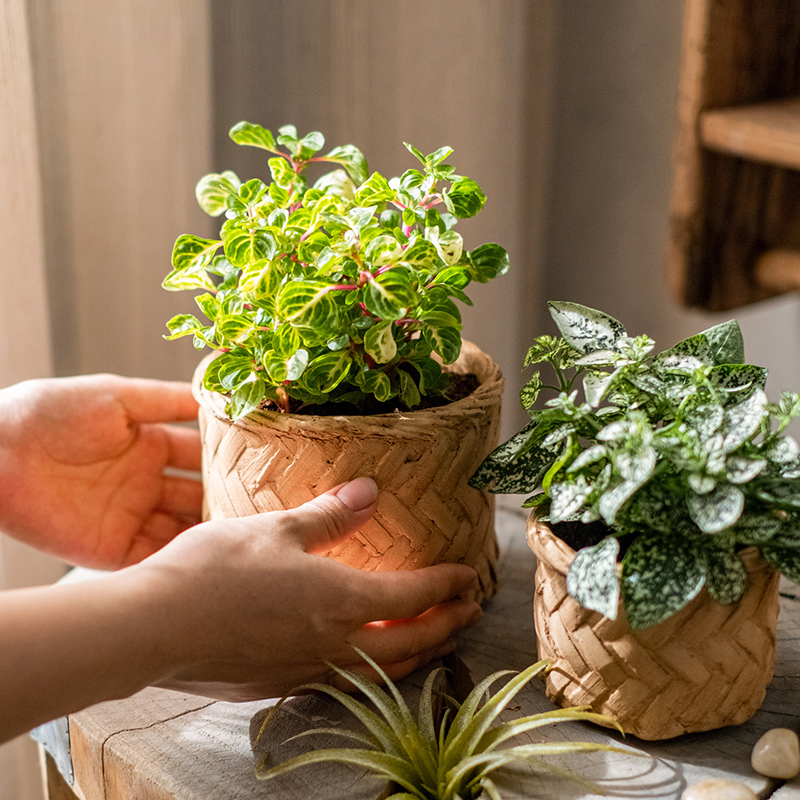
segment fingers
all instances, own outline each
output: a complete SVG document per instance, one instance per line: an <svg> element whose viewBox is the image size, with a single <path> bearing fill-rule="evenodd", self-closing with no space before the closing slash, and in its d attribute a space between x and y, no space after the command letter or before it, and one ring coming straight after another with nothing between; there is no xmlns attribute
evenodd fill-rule
<svg viewBox="0 0 800 800"><path fill-rule="evenodd" d="M201 467L201 439L199 431L195 429L175 426L163 425L162 429L166 437L168 448L166 466L189 471L199 471Z"/></svg>
<svg viewBox="0 0 800 800"><path fill-rule="evenodd" d="M470 566L455 564L440 564L408 571L360 573L361 590L369 601L363 604L363 617L357 621L362 624L378 620L402 620L417 617L431 607L478 588L477 574Z"/></svg>
<svg viewBox="0 0 800 800"><path fill-rule="evenodd" d="M295 509L281 513L282 533L289 535L294 543L298 543L303 549L310 553L326 551L353 533L372 517L377 507L378 489L374 481L368 478L358 478L331 490Z"/></svg>
<svg viewBox="0 0 800 800"><path fill-rule="evenodd" d="M412 619L368 623L348 637L348 642L369 655L378 663L399 664L424 663L434 657L444 643L452 640L456 633L464 628L478 623L484 615L479 605L473 601L451 600L428 609L423 613Z"/></svg>
<svg viewBox="0 0 800 800"><path fill-rule="evenodd" d="M192 394L190 383L116 377L113 389L117 398L122 404L131 420L142 423L191 421L197 418L198 404Z"/></svg>
<svg viewBox="0 0 800 800"><path fill-rule="evenodd" d="M199 523L201 514L203 494L203 488L200 481L187 478L166 476L163 480L161 495L157 510L173 515L194 519Z"/></svg>

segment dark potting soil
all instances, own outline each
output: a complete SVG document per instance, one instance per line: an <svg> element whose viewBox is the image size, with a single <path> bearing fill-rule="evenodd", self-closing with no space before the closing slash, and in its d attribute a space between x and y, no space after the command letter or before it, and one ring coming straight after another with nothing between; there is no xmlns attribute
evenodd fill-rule
<svg viewBox="0 0 800 800"><path fill-rule="evenodd" d="M561 539L575 551L596 545L610 534L611 530L604 522L598 521L586 524L579 521L567 521L549 525L553 533ZM634 537L630 535L618 537L620 548L618 560L622 558Z"/></svg>
<svg viewBox="0 0 800 800"><path fill-rule="evenodd" d="M408 411L406 407L399 403L398 398L393 398L389 401L381 403L372 398L372 402L366 407L358 407L349 403L330 403L319 405L310 404L303 406L297 400L297 408L292 408L292 412L301 415L340 416L367 416ZM449 373L450 377L449 384L445 394L436 396L421 396L421 402L412 410L421 410L444 406L467 397L477 389L480 383L476 375L471 373L465 374ZM271 404L263 407L274 410Z"/></svg>

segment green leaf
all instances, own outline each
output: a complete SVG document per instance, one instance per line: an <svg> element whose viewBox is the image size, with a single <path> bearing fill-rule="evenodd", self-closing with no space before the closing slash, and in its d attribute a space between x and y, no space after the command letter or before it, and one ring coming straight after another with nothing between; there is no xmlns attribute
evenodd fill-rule
<svg viewBox="0 0 800 800"><path fill-rule="evenodd" d="M597 350L614 350L617 342L621 337L627 336L625 329L618 321L602 312L572 302L549 302L548 305L551 315L564 338L574 348L584 354Z"/></svg>
<svg viewBox="0 0 800 800"><path fill-rule="evenodd" d="M373 394L378 402L386 402L395 394L392 388L391 381L385 373L379 370L367 370L361 377L359 385L364 392L368 394Z"/></svg>
<svg viewBox="0 0 800 800"><path fill-rule="evenodd" d="M744 496L741 490L729 484L723 484L717 486L713 491L700 495L690 492L686 502L691 517L702 531L706 533L717 533L735 524L741 515L744 507Z"/></svg>
<svg viewBox="0 0 800 800"><path fill-rule="evenodd" d="M230 138L236 143L242 145L246 145L258 147L275 153L279 153L275 140L271 132L259 125L250 123L245 121L241 121L232 127L229 132Z"/></svg>
<svg viewBox="0 0 800 800"><path fill-rule="evenodd" d="M272 259L278 254L274 237L264 230L256 228L251 229L235 228L229 231L225 239L224 248L226 256L235 267L245 268L256 262Z"/></svg>
<svg viewBox="0 0 800 800"><path fill-rule="evenodd" d="M619 551L619 541L615 538L609 535L595 546L583 548L577 552L567 574L567 589L571 596L585 608L597 611L610 619L616 619L620 591L619 580L617 574L617 558Z"/></svg>
<svg viewBox="0 0 800 800"><path fill-rule="evenodd" d="M703 331L711 349L713 360L716 365L729 364L743 364L745 359L743 336L737 320L730 320Z"/></svg>
<svg viewBox="0 0 800 800"><path fill-rule="evenodd" d="M358 187L355 194L355 200L358 205L365 206L379 205L393 199L395 195L395 191L391 189L386 179L379 172L374 172L367 180Z"/></svg>
<svg viewBox="0 0 800 800"><path fill-rule="evenodd" d="M397 266L385 272L372 277L368 284L365 302L367 309L378 317L385 320L398 320L404 316L408 308L416 304L418 300L418 296L413 286L409 271L405 267Z"/></svg>
<svg viewBox="0 0 800 800"><path fill-rule="evenodd" d="M184 314L180 314L172 318L167 325L171 335L163 337L168 340L174 340L187 335L194 335L198 330L202 330L204 327L198 319L192 315Z"/></svg>
<svg viewBox="0 0 800 800"><path fill-rule="evenodd" d="M775 570L797 584L800 584L800 550L771 546L763 546L762 551L765 558Z"/></svg>
<svg viewBox="0 0 800 800"><path fill-rule="evenodd" d="M716 363L714 359L714 352L705 334L697 334L682 341L670 348L658 354L655 358L653 364L657 369L676 369L678 364L682 364L682 359L688 357L694 359L702 365L712 366Z"/></svg>
<svg viewBox="0 0 800 800"><path fill-rule="evenodd" d="M210 261L223 242L216 240L211 240L187 234L178 237L173 248L172 259L172 266L177 271L188 271L196 273L203 269Z"/></svg>
<svg viewBox="0 0 800 800"><path fill-rule="evenodd" d="M241 385L231 393L231 397L226 409L229 416L233 419L237 419L248 414L257 408L265 397L265 385L263 381L260 377L256 377L253 381L245 383Z"/></svg>
<svg viewBox="0 0 800 800"><path fill-rule="evenodd" d="M241 183L237 175L231 171L226 171L220 174L213 173L206 175L197 183L195 191L196 199L202 210L213 217L217 217L227 209L229 197L237 197L239 187Z"/></svg>
<svg viewBox="0 0 800 800"><path fill-rule="evenodd" d="M400 257L400 262L417 269L426 269L435 270L439 263L439 255L437 250L433 243L423 238L418 238L404 251ZM447 278L442 278L442 273L439 273L434 283L446 282ZM469 283L468 274L467 276L467 284Z"/></svg>
<svg viewBox="0 0 800 800"><path fill-rule="evenodd" d="M378 236L371 240L365 251L365 258L368 263L374 267L382 267L398 260L402 254L402 247L398 241L391 235L386 234Z"/></svg>
<svg viewBox="0 0 800 800"><path fill-rule="evenodd" d="M338 323L338 312L337 307L329 292L329 285L320 281L290 281L283 286L278 296L278 308L280 315L294 327L299 327L315 329L319 331L335 331Z"/></svg>
<svg viewBox="0 0 800 800"><path fill-rule="evenodd" d="M461 336L458 328L451 326L435 327L428 325L423 332L423 338L442 359L445 364L450 364L455 362L460 354L461 350L462 342Z"/></svg>
<svg viewBox="0 0 800 800"><path fill-rule="evenodd" d="M520 391L520 400L523 408L528 409L534 404L541 390L543 385L540 378L540 374L537 372L532 375L524 385Z"/></svg>
<svg viewBox="0 0 800 800"><path fill-rule="evenodd" d="M325 157L325 159L331 161L341 164L347 171L356 185L361 185L367 180L369 172L367 162L360 150L352 145L345 145L332 149Z"/></svg>
<svg viewBox="0 0 800 800"><path fill-rule="evenodd" d="M740 485L750 481L762 472L767 463L764 459L750 459L743 457L729 456L726 461L726 478L730 483Z"/></svg>
<svg viewBox="0 0 800 800"><path fill-rule="evenodd" d="M669 535L639 535L632 543L622 560L622 597L627 619L633 629L642 629L659 623L676 613L695 597L705 583L705 567L704 560L690 539L677 534Z"/></svg>
<svg viewBox="0 0 800 800"><path fill-rule="evenodd" d="M385 364L391 361L397 355L397 344L393 336L393 331L394 323L390 320L386 320L375 325L367 330L364 336L364 349L378 364Z"/></svg>
<svg viewBox="0 0 800 800"><path fill-rule="evenodd" d="M736 602L743 596L747 583L747 575L745 567L739 555L733 551L707 545L705 549L706 569L706 586L712 598L719 604L728 605Z"/></svg>
<svg viewBox="0 0 800 800"><path fill-rule="evenodd" d="M544 475L554 462L557 456L555 452L542 449L533 449L508 464L498 464L487 459L480 466L469 482L470 486L480 489L487 489L493 493L528 494L532 492L539 486Z"/></svg>
<svg viewBox="0 0 800 800"><path fill-rule="evenodd" d="M708 377L713 386L728 393L733 394L754 388L765 388L768 372L766 368L750 365L721 365L710 369Z"/></svg>
<svg viewBox="0 0 800 800"><path fill-rule="evenodd" d="M309 363L303 375L303 383L316 393L330 393L348 376L352 358L349 350L340 350L321 354Z"/></svg>
<svg viewBox="0 0 800 800"><path fill-rule="evenodd" d="M412 376L401 369L398 374L400 385L400 391L399 396L401 400L407 408L412 409L420 404L421 396L417 386Z"/></svg>
<svg viewBox="0 0 800 800"><path fill-rule="evenodd" d="M472 278L481 283L485 283L489 280L505 274L508 270L510 264L507 252L499 244L487 243L476 248L470 252L470 260Z"/></svg>
<svg viewBox="0 0 800 800"><path fill-rule="evenodd" d="M458 218L467 218L472 217L479 213L483 207L486 197L480 187L473 179L464 178L453 183L449 191L441 192L447 206L448 210Z"/></svg>
<svg viewBox="0 0 800 800"><path fill-rule="evenodd" d="M272 179L278 186L285 189L289 189L296 180L297 177L289 161L284 158L276 157L268 159L268 165Z"/></svg>

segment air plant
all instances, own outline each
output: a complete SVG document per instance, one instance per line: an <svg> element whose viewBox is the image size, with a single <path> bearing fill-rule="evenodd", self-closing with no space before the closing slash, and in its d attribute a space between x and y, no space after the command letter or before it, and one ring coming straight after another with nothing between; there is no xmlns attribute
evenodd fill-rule
<svg viewBox="0 0 800 800"><path fill-rule="evenodd" d="M442 667L433 670L425 680L419 702L418 719L414 719L399 690L374 661L360 653L386 684L388 693L376 683L356 672L329 665L339 675L351 683L367 697L379 712L380 716L365 703L330 685L311 683L299 688L322 692L336 699L364 724L366 731L354 731L335 728L314 728L291 738L319 734L343 736L354 740L365 746L312 750L272 767L266 767L266 756L256 766L256 776L262 780L271 779L301 767L324 762L348 763L368 770L376 776L390 781L395 789L386 800L475 800L480 796L501 800L499 792L490 775L501 768L522 761L573 778L599 792L598 788L574 773L555 768L539 760L544 756L580 751L605 751L627 752L612 745L584 742L549 742L518 744L500 749L518 735L561 721L590 721L619 728L611 719L580 707L561 709L494 724L515 696L534 678L551 668L548 660L539 661L518 674L510 670L497 671L478 683L460 704L451 697L445 697L449 705L437 723L434 712L435 698L434 687L444 671ZM501 678L508 675L515 675L492 696L488 689ZM259 737L263 735L281 706L281 700L262 725Z"/></svg>

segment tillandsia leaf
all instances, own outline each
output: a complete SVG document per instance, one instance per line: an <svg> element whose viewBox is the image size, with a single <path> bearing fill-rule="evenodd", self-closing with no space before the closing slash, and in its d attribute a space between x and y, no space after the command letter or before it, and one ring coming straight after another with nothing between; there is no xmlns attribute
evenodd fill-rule
<svg viewBox="0 0 800 800"><path fill-rule="evenodd" d="M268 780L303 766L328 762L352 764L369 770L382 777L395 782L412 793L413 797L422 797L415 790L414 782L416 777L413 767L402 757L364 749L340 748L333 748L313 751L297 756L268 769L263 756L256 768L256 779L261 780Z"/></svg>
<svg viewBox="0 0 800 800"><path fill-rule="evenodd" d="M658 534L654 535L641 535L632 542L622 561L622 597L627 619L633 629L646 628L663 621L681 609L697 595L705 581L705 561L691 540L678 534L671 535Z"/></svg>
<svg viewBox="0 0 800 800"><path fill-rule="evenodd" d="M717 533L734 525L741 515L744 508L744 495L740 489L729 484L721 484L708 493L699 495L691 491L687 498L687 506L691 517L701 530L705 533Z"/></svg>
<svg viewBox="0 0 800 800"><path fill-rule="evenodd" d="M484 695L479 683L458 711L452 725L451 730L446 738L442 757L446 764L463 762L474 753L482 737L499 715L519 692L535 677L550 669L551 663L546 660L540 660L514 676L500 689L486 701L482 707L476 711L478 700ZM494 674L495 678L501 677L506 671Z"/></svg>
<svg viewBox="0 0 800 800"><path fill-rule="evenodd" d="M617 571L617 559L619 552L619 543L616 538L608 536L595 546L583 548L577 552L567 574L567 589L571 596L585 608L597 611L610 619L616 619L620 593L620 586Z"/></svg>
<svg viewBox="0 0 800 800"><path fill-rule="evenodd" d="M734 320L730 320L703 331L711 349L712 356L716 365L729 364L743 364L745 359L743 338L739 324Z"/></svg>
<svg viewBox="0 0 800 800"><path fill-rule="evenodd" d="M747 575L745 567L739 555L733 550L706 544L704 551L706 563L706 588L713 599L719 604L728 605L736 602L743 596L747 583Z"/></svg>
<svg viewBox="0 0 800 800"><path fill-rule="evenodd" d="M618 339L627 335L623 326L615 319L601 312L576 303L564 302L549 302L548 307L555 322L565 340L575 349L585 354L595 350L614 350Z"/></svg>

